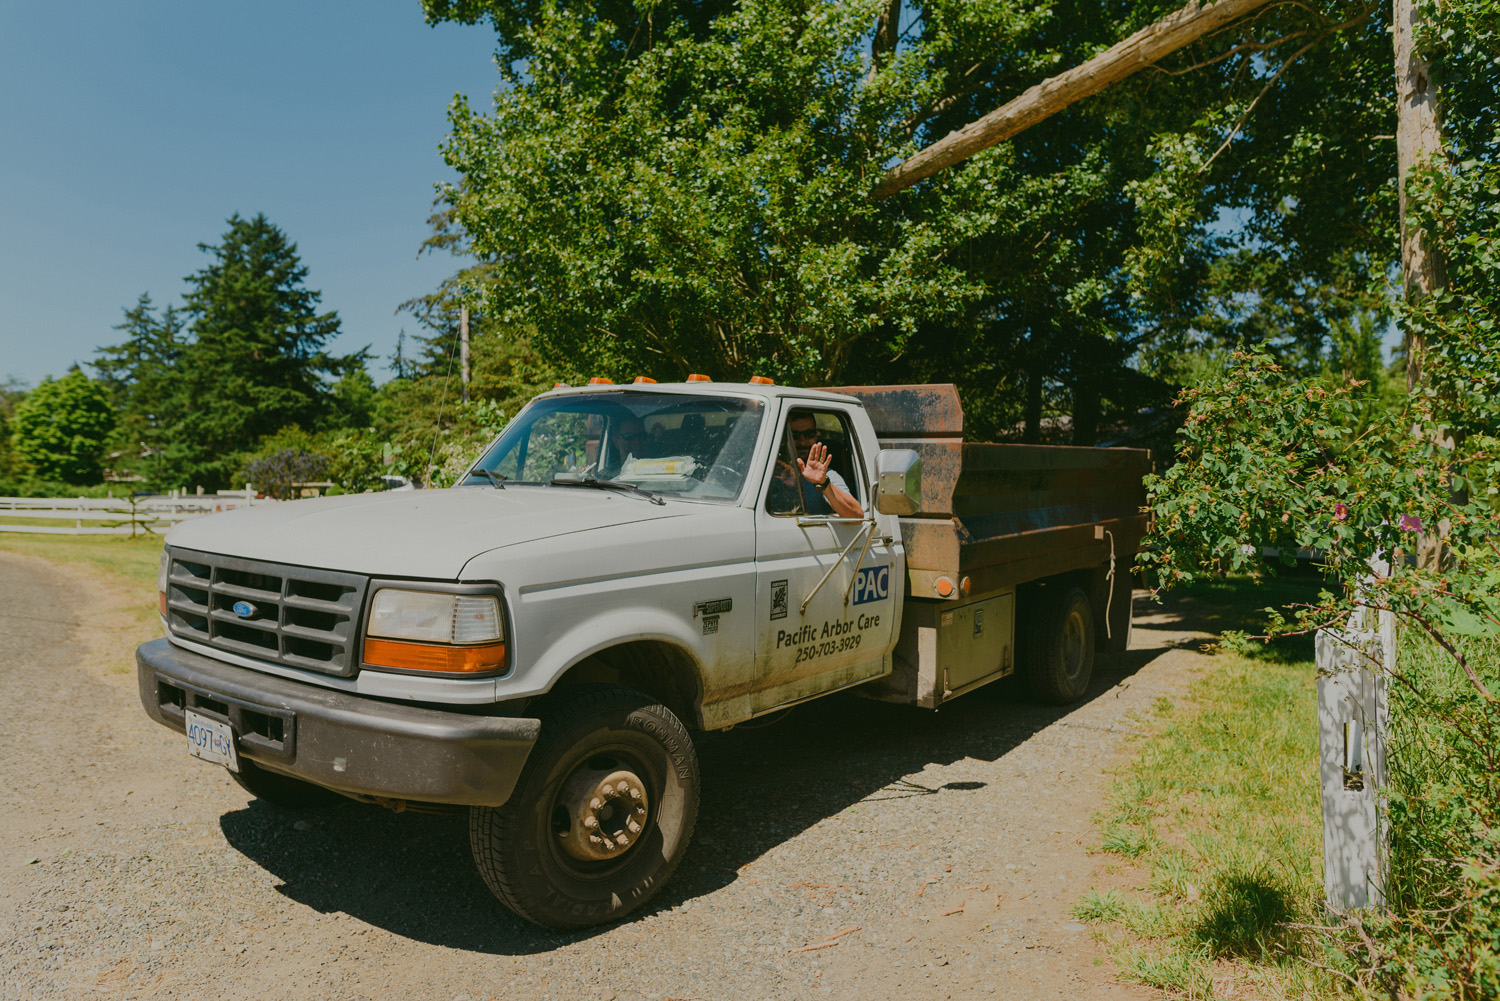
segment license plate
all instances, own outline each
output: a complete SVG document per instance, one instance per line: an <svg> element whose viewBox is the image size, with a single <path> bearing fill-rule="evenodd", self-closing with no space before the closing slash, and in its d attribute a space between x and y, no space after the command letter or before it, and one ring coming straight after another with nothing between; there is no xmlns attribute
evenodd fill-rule
<svg viewBox="0 0 1500 1001"><path fill-rule="evenodd" d="M240 771L233 731L230 725L207 718L191 711L185 711L185 718L189 755L222 765L234 772Z"/></svg>

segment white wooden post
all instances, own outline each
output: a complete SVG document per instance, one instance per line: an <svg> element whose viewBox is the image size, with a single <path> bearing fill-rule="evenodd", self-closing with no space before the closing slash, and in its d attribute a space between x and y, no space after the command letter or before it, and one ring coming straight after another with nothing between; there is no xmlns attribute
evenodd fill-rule
<svg viewBox="0 0 1500 1001"><path fill-rule="evenodd" d="M1387 681L1395 667L1395 623L1393 613L1359 609L1345 628L1321 630L1316 635L1324 855L1325 895L1328 908L1336 914L1356 909L1384 907L1388 828L1380 800L1380 790L1387 782L1385 737L1388 720Z"/></svg>

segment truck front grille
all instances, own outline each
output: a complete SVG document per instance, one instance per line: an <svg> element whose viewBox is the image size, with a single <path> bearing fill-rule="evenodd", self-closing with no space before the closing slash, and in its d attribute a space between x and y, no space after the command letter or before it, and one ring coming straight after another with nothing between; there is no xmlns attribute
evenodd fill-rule
<svg viewBox="0 0 1500 1001"><path fill-rule="evenodd" d="M176 549L172 550L167 593L168 626L172 634L230 652L336 676L351 676L357 667L357 625L369 579L363 576Z"/></svg>

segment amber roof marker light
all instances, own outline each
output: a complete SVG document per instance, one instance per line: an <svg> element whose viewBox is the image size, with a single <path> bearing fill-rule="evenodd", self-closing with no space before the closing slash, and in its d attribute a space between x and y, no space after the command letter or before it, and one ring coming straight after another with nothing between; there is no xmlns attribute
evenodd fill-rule
<svg viewBox="0 0 1500 1001"><path fill-rule="evenodd" d="M612 380L604 377L595 376L590 378L588 381L588 385L612 385L614 384Z"/></svg>
<svg viewBox="0 0 1500 1001"><path fill-rule="evenodd" d="M686 381L691 383L694 382L711 382L712 380L708 375L696 373L688 374Z"/></svg>
<svg viewBox="0 0 1500 1001"><path fill-rule="evenodd" d="M657 380L651 377L645 376L638 376L633 380L633 384L656 384Z"/></svg>
<svg viewBox="0 0 1500 1001"><path fill-rule="evenodd" d="M758 375L754 375L749 380L749 384L756 385L774 385L775 383L774 379L767 377Z"/></svg>

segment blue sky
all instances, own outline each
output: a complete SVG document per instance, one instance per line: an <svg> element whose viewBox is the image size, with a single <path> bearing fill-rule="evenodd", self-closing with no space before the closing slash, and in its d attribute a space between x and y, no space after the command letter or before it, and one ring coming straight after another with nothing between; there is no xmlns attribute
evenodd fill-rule
<svg viewBox="0 0 1500 1001"><path fill-rule="evenodd" d="M96 347L118 342L122 310L148 291L158 305L180 301L184 278L208 262L197 243L217 243L231 214L264 213L297 243L311 286L343 320L343 333L331 349L346 353L370 343L381 360L372 373L381 382L399 330L419 332L411 316L393 312L401 301L431 289L459 264L450 256L415 257L428 228L434 184L451 176L437 150L447 132L446 109L456 91L486 109L495 85L492 33L482 26L425 25L418 0L261 0L251 3L98 0L56 5L0 0L0 375L33 384L92 358Z"/></svg>

